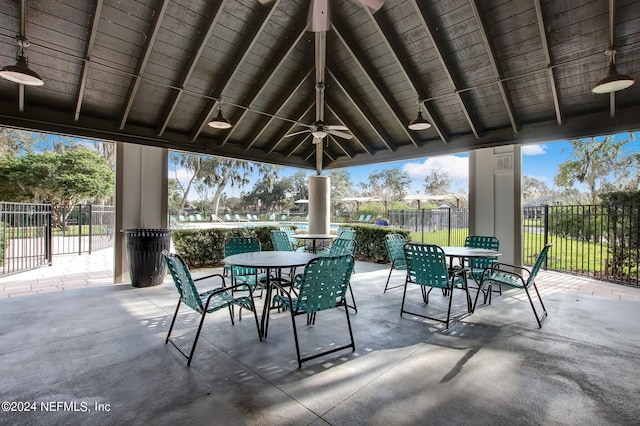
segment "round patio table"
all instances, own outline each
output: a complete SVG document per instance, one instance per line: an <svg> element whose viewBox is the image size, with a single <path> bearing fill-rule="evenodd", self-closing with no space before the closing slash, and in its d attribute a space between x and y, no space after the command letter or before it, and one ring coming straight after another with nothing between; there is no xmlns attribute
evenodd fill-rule
<svg viewBox="0 0 640 426"><path fill-rule="evenodd" d="M323 233L309 233L305 234L294 234L293 237L297 239L310 240L312 241L311 252L313 253L317 253L317 241L332 240L338 238L337 234Z"/></svg>
<svg viewBox="0 0 640 426"><path fill-rule="evenodd" d="M310 261L318 257L314 254L301 252L285 251L260 251L256 252L241 253L228 256L223 259L224 263L230 266L234 266L261 269L266 270L266 295L261 322L261 335L266 338L268 323L268 313L271 302L272 289L271 280L271 270L278 270L304 266Z"/></svg>

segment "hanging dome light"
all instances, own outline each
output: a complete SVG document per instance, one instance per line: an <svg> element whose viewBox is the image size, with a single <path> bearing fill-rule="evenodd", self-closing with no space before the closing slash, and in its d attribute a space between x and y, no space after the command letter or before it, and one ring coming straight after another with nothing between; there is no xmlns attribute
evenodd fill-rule
<svg viewBox="0 0 640 426"><path fill-rule="evenodd" d="M29 43L27 39L19 36L15 39L20 48L17 57L17 61L15 65L10 65L3 67L0 71L0 77L19 84L31 86L40 86L44 85L44 82L39 75L28 67L28 60L24 53L24 47L28 47Z"/></svg>
<svg viewBox="0 0 640 426"><path fill-rule="evenodd" d="M218 99L218 113L217 115L212 121L208 122L208 126L218 129L228 129L232 127L231 123L225 118L224 118L222 114L221 107L222 101Z"/></svg>
<svg viewBox="0 0 640 426"><path fill-rule="evenodd" d="M618 73L616 67L614 59L615 55L617 52L615 48L610 48L605 53L611 57L607 75L603 78L599 80L593 88L591 93L602 94L611 93L625 89L631 86L635 83L634 79L628 75Z"/></svg>

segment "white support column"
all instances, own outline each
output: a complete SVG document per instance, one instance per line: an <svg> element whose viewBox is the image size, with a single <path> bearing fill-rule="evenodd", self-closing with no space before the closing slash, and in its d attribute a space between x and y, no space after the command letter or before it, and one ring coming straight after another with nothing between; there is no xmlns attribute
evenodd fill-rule
<svg viewBox="0 0 640 426"><path fill-rule="evenodd" d="M498 259L503 262L522 265L522 211L521 180L522 160L520 144L500 147L475 150L470 152L469 161L469 202L470 206L469 229L469 235L494 235L500 240L500 249L502 256Z"/></svg>
<svg viewBox="0 0 640 426"><path fill-rule="evenodd" d="M330 227L330 178L327 176L309 176L309 233L320 233L324 234L329 233Z"/></svg>
<svg viewBox="0 0 640 426"><path fill-rule="evenodd" d="M114 259L114 283L130 282L126 254L126 241L124 233L119 231L127 229L145 228L152 229L167 229L168 222L168 149L117 142L116 178L116 213Z"/></svg>

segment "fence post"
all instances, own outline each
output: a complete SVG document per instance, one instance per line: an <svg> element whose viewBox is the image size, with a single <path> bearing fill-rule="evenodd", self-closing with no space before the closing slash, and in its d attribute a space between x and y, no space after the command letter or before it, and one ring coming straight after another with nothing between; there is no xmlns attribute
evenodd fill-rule
<svg viewBox="0 0 640 426"><path fill-rule="evenodd" d="M46 253L46 257L48 261L48 265L52 267L52 262L53 250L52 248L53 244L52 221L52 203L48 202L50 203L46 203L46 209L48 213L46 217L46 235L45 237L46 241L46 245L45 249Z"/></svg>
<svg viewBox="0 0 640 426"><path fill-rule="evenodd" d="M451 246L451 208L448 208L448 241L447 245L450 246Z"/></svg>
<svg viewBox="0 0 640 426"><path fill-rule="evenodd" d="M545 247L548 243L549 223L549 205L544 205L544 226L543 233L544 241L544 245ZM547 271L547 267L548 255L544 263L543 269Z"/></svg>
<svg viewBox="0 0 640 426"><path fill-rule="evenodd" d="M78 221L77 219L78 227L78 254L81 255L82 253L82 205L78 203Z"/></svg>
<svg viewBox="0 0 640 426"><path fill-rule="evenodd" d="M88 223L89 227L88 236L88 253L91 254L92 252L92 224L93 226L92 206L90 203L88 206L88 219L89 217Z"/></svg>

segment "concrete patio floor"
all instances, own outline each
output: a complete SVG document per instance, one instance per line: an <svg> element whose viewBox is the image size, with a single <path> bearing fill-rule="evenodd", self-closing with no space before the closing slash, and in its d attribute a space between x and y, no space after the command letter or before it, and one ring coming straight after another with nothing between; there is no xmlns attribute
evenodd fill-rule
<svg viewBox="0 0 640 426"><path fill-rule="evenodd" d="M246 315L232 327L225 311L207 317L191 368L172 346L163 344L177 299L176 289L167 279L163 285L141 289L104 282L86 283L94 272L84 272L81 262L101 263L81 255L68 263L75 264L61 282L85 282L87 289L69 286L36 294L26 278L20 295L6 291L19 285L18 275L1 279L0 285L7 296L0 300L0 367L3 401L35 402L32 412L2 411L0 418L2 424L243 424L342 425L365 424L636 424L640 414L637 398L640 390L640 335L636 329L640 319L640 289L567 276L554 288L548 284L554 277L547 273L538 278L550 316L539 330L525 296L514 289L494 298L491 306L480 305L473 315L456 319L446 334L436 322L399 314L402 288L382 293L389 267L358 262L352 282L359 313L351 315L357 351L343 351L307 362L298 370L289 315L272 313L268 339L260 343L253 319ZM319 314L315 327L305 327L303 318L297 323L303 352L345 343L349 339L343 309ZM185 310L178 318L175 335L185 348L191 344L198 318ZM445 298L433 291L428 311L437 314L445 309ZM414 309L423 309L417 288L406 295ZM454 311L464 311L463 292L456 293ZM403 274L397 271L391 280L402 284Z"/></svg>

